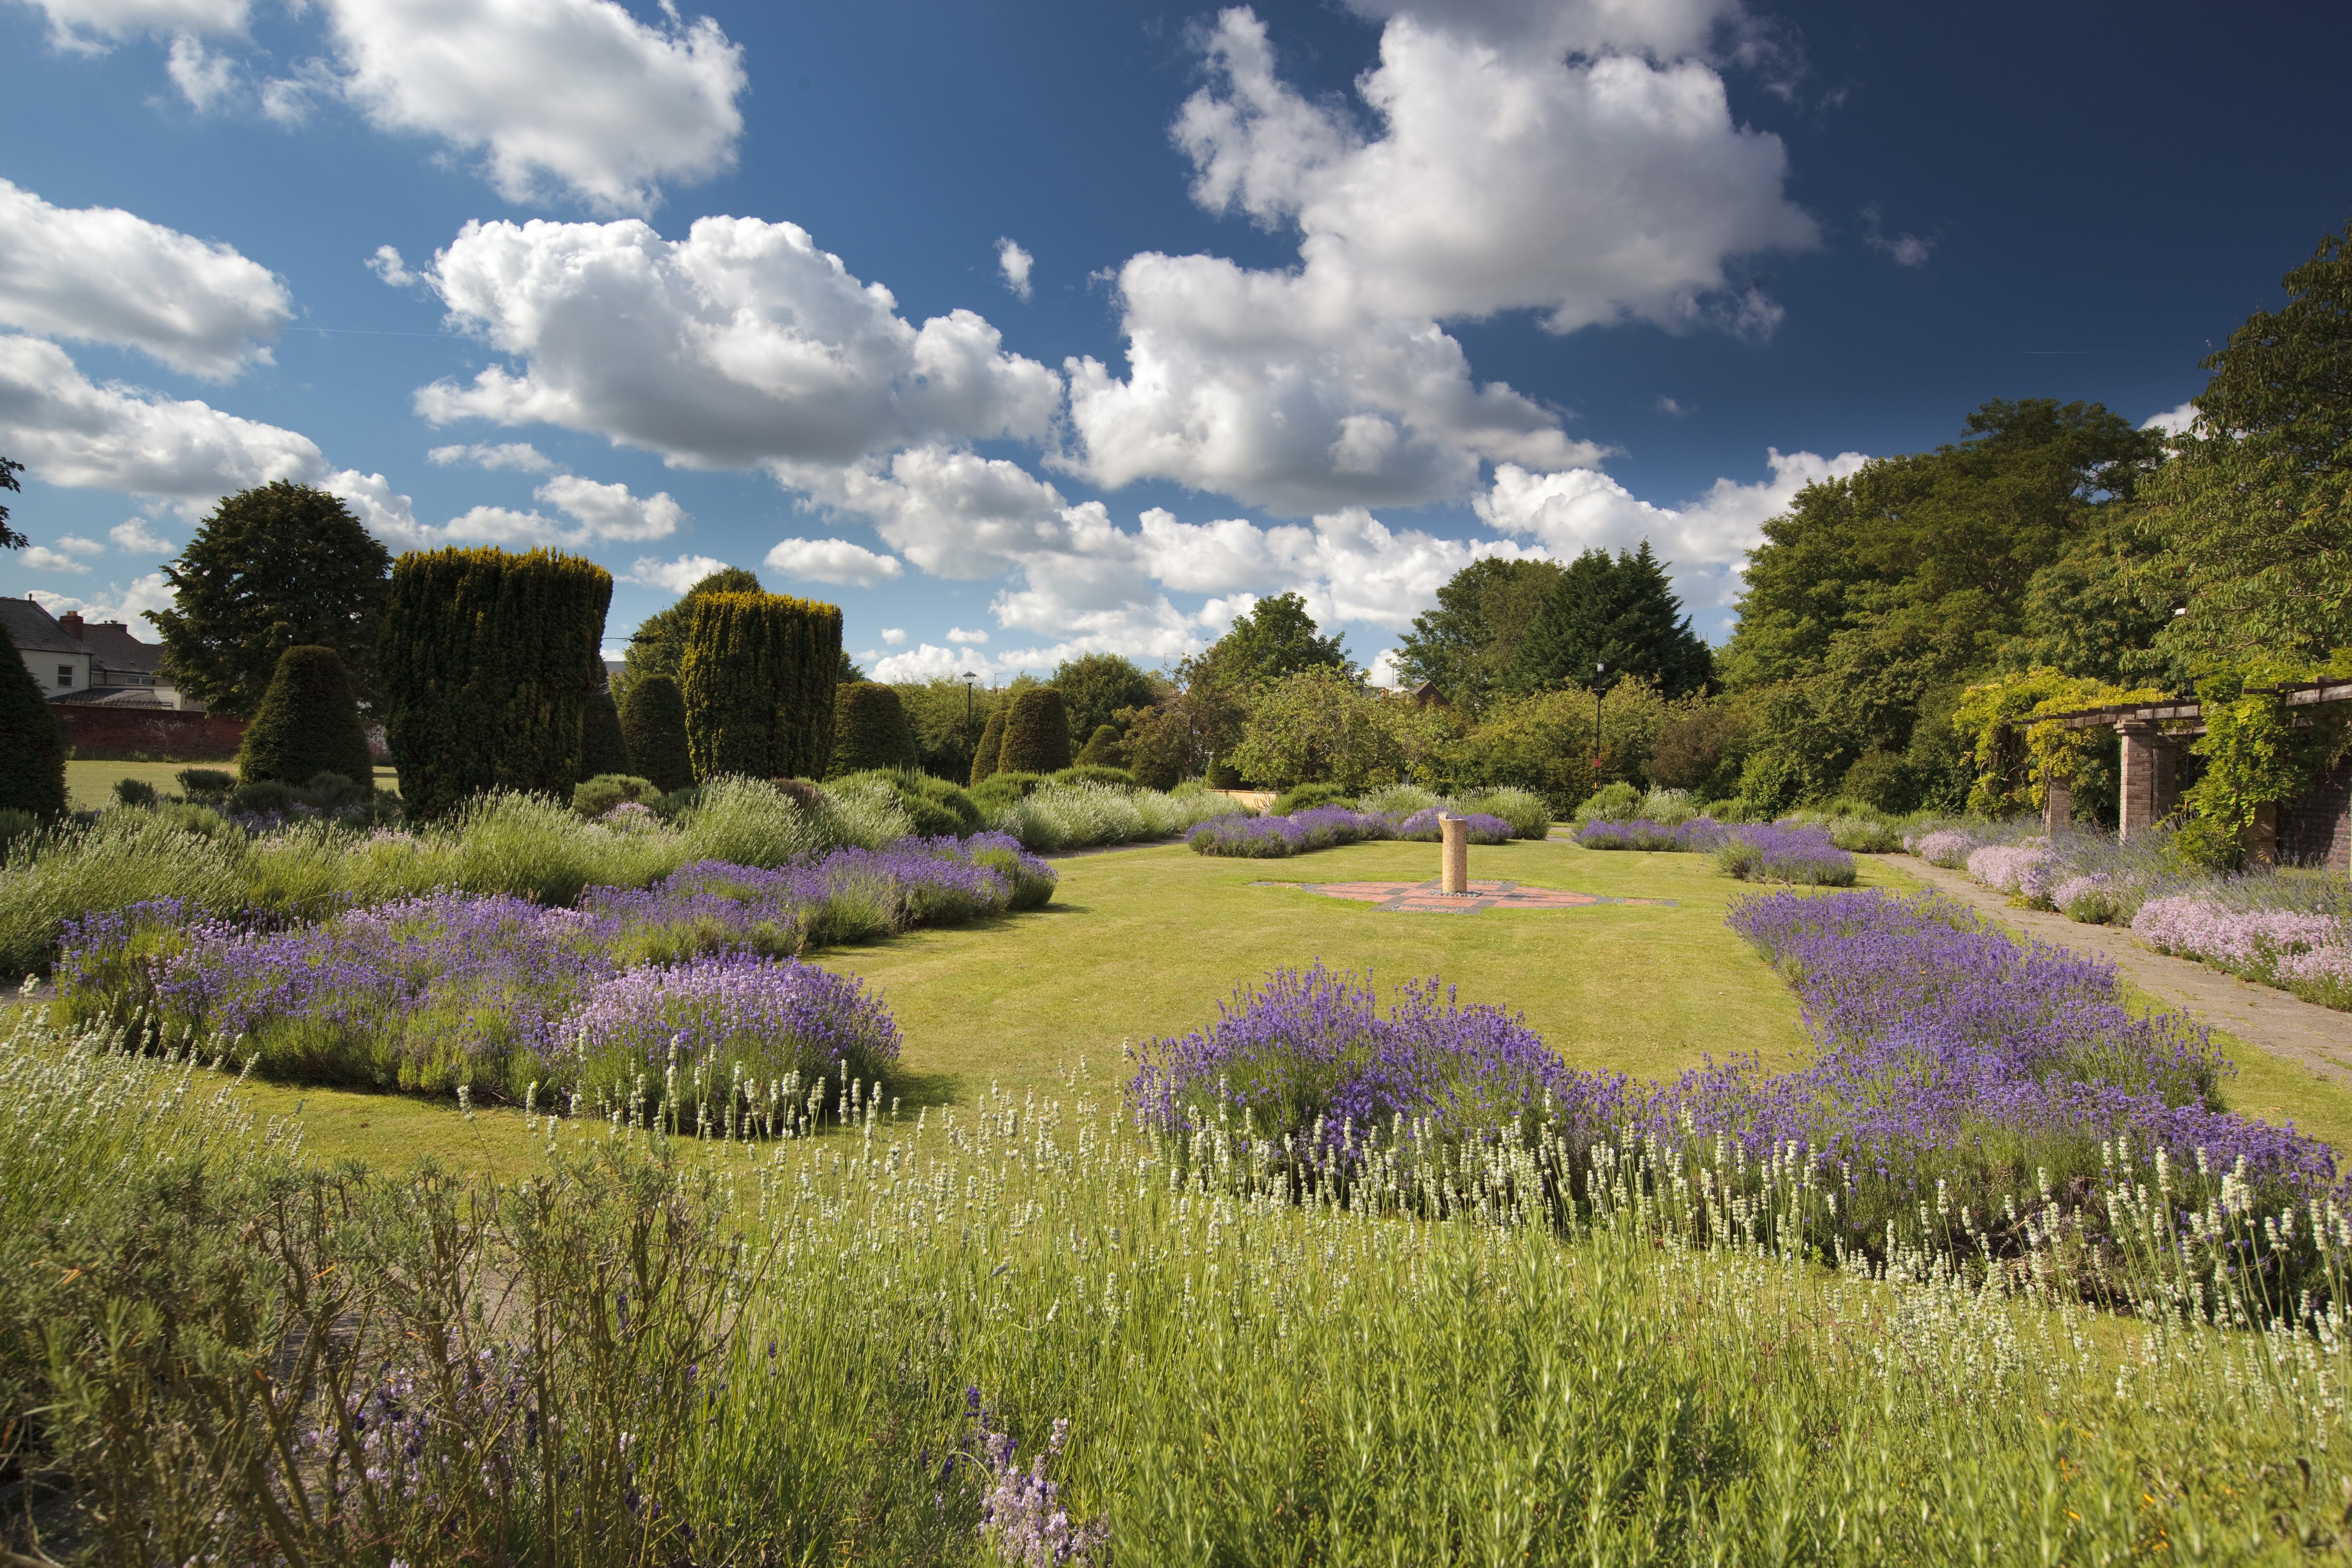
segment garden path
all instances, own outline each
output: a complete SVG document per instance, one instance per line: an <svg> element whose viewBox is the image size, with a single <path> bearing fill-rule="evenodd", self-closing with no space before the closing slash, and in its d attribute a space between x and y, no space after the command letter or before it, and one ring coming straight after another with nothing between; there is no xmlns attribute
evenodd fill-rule
<svg viewBox="0 0 2352 1568"><path fill-rule="evenodd" d="M1876 857L2017 931L2044 942L2097 954L2114 961L2126 977L2142 990L2270 1054L2304 1066L2335 1082L2352 1086L2352 1016L2324 1007L2273 988L2242 980L2198 962L2154 952L2138 942L2126 929L2072 921L2063 914L2011 905L2007 896L1981 886L1961 873L1904 856Z"/></svg>

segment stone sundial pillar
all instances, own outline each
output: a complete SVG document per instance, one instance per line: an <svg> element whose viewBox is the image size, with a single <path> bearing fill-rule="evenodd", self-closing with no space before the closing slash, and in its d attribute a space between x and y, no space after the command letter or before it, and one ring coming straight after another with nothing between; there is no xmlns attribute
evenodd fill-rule
<svg viewBox="0 0 2352 1568"><path fill-rule="evenodd" d="M1467 825L1465 817L1441 814L1442 854L1441 892L1446 896L1465 896L1467 892Z"/></svg>

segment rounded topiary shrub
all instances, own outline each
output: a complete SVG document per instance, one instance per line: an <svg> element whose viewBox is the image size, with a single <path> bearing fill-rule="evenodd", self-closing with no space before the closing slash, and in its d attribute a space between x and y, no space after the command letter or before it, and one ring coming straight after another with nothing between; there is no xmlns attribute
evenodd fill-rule
<svg viewBox="0 0 2352 1568"><path fill-rule="evenodd" d="M1059 690L1051 686L1040 686L1022 691L1012 702L1004 726L1003 749L996 764L999 771L1049 774L1072 765L1067 714Z"/></svg>
<svg viewBox="0 0 2352 1568"><path fill-rule="evenodd" d="M301 787L321 773L334 773L352 781L373 779L373 763L354 694L341 658L330 647L313 645L290 647L280 657L277 669L244 736L237 757L239 782L245 785L270 780Z"/></svg>
<svg viewBox="0 0 2352 1568"><path fill-rule="evenodd" d="M1339 784L1328 783L1304 783L1297 785L1278 797L1272 806L1270 816L1286 816L1294 812L1328 804L1355 805L1355 796Z"/></svg>
<svg viewBox="0 0 2352 1568"><path fill-rule="evenodd" d="M43 822L59 816L66 809L65 747L61 725L4 626L0 625L0 810L19 811Z"/></svg>
<svg viewBox="0 0 2352 1568"><path fill-rule="evenodd" d="M622 773L606 773L585 780L574 787L572 803L572 810L583 816L599 817L624 803L646 803L663 794L648 779Z"/></svg>
<svg viewBox="0 0 2352 1568"><path fill-rule="evenodd" d="M989 712L977 743L970 783L977 785L997 772L1005 724L1006 709L1000 707Z"/></svg>
<svg viewBox="0 0 2352 1568"><path fill-rule="evenodd" d="M693 783L687 735L685 706L677 681L665 674L645 675L630 687L626 705L621 715L622 734L635 773L651 780L665 795L684 789Z"/></svg>
<svg viewBox="0 0 2352 1568"><path fill-rule="evenodd" d="M1077 765L1121 769L1128 768L1128 758L1120 733L1115 726L1106 723L1097 726L1075 760Z"/></svg>
<svg viewBox="0 0 2352 1568"><path fill-rule="evenodd" d="M844 682L835 687L833 752L827 776L837 777L875 769L913 768L919 757L918 744L897 690L886 684L871 681Z"/></svg>

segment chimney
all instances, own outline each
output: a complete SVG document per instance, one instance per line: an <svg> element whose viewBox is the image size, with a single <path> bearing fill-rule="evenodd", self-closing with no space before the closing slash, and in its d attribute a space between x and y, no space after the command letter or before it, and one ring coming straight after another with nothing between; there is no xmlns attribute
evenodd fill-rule
<svg viewBox="0 0 2352 1568"><path fill-rule="evenodd" d="M78 640L85 640L85 624L79 611L70 611L58 618L58 624Z"/></svg>

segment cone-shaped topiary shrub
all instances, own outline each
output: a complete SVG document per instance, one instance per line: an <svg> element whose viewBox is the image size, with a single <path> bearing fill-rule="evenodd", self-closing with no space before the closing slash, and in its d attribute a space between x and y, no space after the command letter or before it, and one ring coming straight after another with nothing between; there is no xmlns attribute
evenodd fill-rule
<svg viewBox="0 0 2352 1568"><path fill-rule="evenodd" d="M832 761L835 688L841 667L841 610L835 605L780 595L749 593L708 595L696 604L680 669L689 756L699 782L721 775L822 777Z"/></svg>
<svg viewBox="0 0 2352 1568"><path fill-rule="evenodd" d="M426 818L443 816L479 792L500 787L568 798L581 777L582 710L603 681L600 647L613 585L610 573L586 560L545 551L519 554L494 549L451 549L403 555L394 564L378 663L387 738L408 815Z"/></svg>
<svg viewBox="0 0 2352 1568"><path fill-rule="evenodd" d="M621 716L622 733L635 773L651 780L663 794L688 788L694 781L687 742L686 711L677 683L668 676L655 674L641 677L630 687L626 707Z"/></svg>
<svg viewBox="0 0 2352 1568"><path fill-rule="evenodd" d="M345 666L331 647L311 645L291 647L284 652L243 737L237 758L240 785L275 780L299 788L324 772L355 781L373 779L373 766L365 731Z"/></svg>
<svg viewBox="0 0 2352 1568"><path fill-rule="evenodd" d="M977 743L970 783L975 786L998 771L998 759L1001 752L1007 710L1000 706L989 713Z"/></svg>
<svg viewBox="0 0 2352 1568"><path fill-rule="evenodd" d="M588 696L583 707L579 771L583 780L609 774L631 775L635 773L610 687L600 683Z"/></svg>
<svg viewBox="0 0 2352 1568"><path fill-rule="evenodd" d="M876 681L844 682L835 688L834 740L829 778L882 768L913 768L919 750L898 693L892 687Z"/></svg>
<svg viewBox="0 0 2352 1568"><path fill-rule="evenodd" d="M1050 685L1026 689L1013 700L1005 724L1003 749L997 763L1000 770L1049 774L1070 765L1072 761L1066 711L1059 690Z"/></svg>
<svg viewBox="0 0 2352 1568"><path fill-rule="evenodd" d="M65 745L61 724L4 626L0 626L0 811L19 811L46 823L66 810Z"/></svg>
<svg viewBox="0 0 2352 1568"><path fill-rule="evenodd" d="M1097 726L1076 758L1076 764L1125 769L1129 763L1119 732L1114 725L1105 723Z"/></svg>

